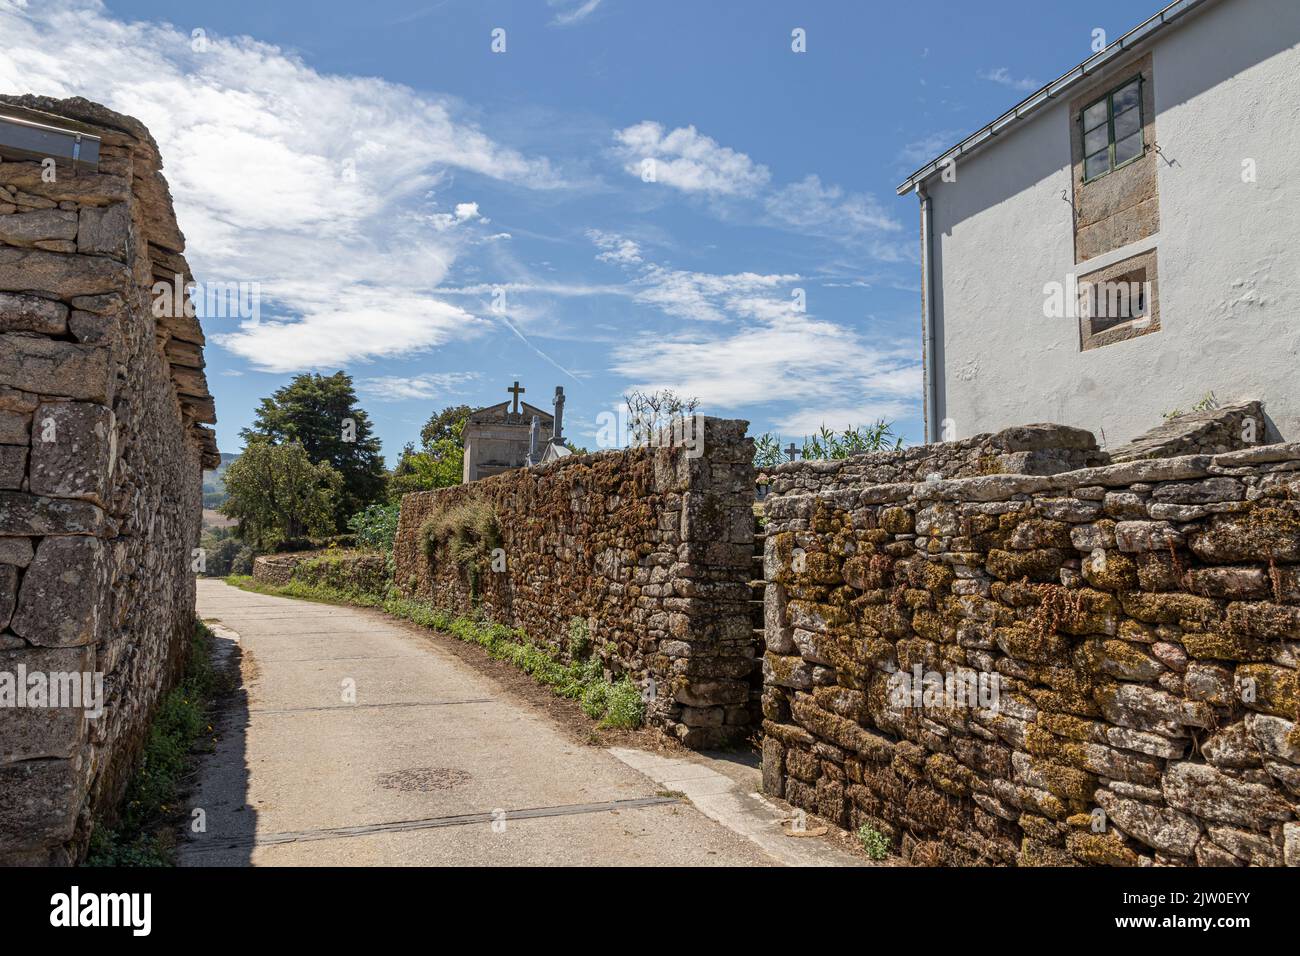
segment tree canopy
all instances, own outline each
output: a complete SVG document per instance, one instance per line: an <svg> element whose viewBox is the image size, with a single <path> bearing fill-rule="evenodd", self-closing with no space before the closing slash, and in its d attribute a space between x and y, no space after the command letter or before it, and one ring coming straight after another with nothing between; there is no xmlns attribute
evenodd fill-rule
<svg viewBox="0 0 1300 956"><path fill-rule="evenodd" d="M462 447L461 431L472 410L470 406L463 404L447 407L433 414L422 428L420 434L423 450L432 452L440 440L451 439Z"/></svg>
<svg viewBox="0 0 1300 956"><path fill-rule="evenodd" d="M432 415L421 431L422 448L417 451L412 442L407 444L389 478L389 501L397 503L407 493L459 484L462 480L464 447L462 433L471 410L467 405L449 406Z"/></svg>
<svg viewBox="0 0 1300 956"><path fill-rule="evenodd" d="M241 456L230 464L224 476L228 497L219 510L238 521L238 537L260 549L279 541L315 534L326 534L333 530L338 496L343 486L343 477L327 462L313 462L301 443L273 444L263 439L254 439L249 442Z"/></svg>
<svg viewBox="0 0 1300 956"><path fill-rule="evenodd" d="M370 418L358 404L351 376L341 371L328 376L317 373L303 373L262 401L255 414L254 424L240 433L246 443L261 440L275 444L298 443L311 461L328 463L341 477L342 485L335 502L333 519L334 529L343 530L350 515L383 498L385 475L380 441L373 436Z"/></svg>

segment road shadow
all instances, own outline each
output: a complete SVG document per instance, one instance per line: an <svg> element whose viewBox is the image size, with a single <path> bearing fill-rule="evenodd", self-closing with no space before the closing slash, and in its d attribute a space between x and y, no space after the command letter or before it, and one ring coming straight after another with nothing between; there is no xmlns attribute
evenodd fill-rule
<svg viewBox="0 0 1300 956"><path fill-rule="evenodd" d="M247 679L251 662L246 660L237 633L214 621L208 621L213 636L210 651L214 667L228 690L217 698L212 716L214 748L200 757L195 780L188 802L188 818L176 854L176 865L185 867L250 866L256 831L257 811L247 803L249 780L247 737L250 718Z"/></svg>

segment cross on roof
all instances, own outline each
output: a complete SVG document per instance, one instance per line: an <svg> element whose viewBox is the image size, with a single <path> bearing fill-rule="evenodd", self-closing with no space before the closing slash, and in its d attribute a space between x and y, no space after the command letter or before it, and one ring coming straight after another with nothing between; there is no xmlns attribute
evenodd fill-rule
<svg viewBox="0 0 1300 956"><path fill-rule="evenodd" d="M520 386L518 380L515 380L512 387L508 388L507 391L513 394L513 403L512 413L517 415L520 412L519 399L520 394L525 393L527 389Z"/></svg>
<svg viewBox="0 0 1300 956"><path fill-rule="evenodd" d="M785 450L785 452L790 461L794 461L798 449L792 441Z"/></svg>

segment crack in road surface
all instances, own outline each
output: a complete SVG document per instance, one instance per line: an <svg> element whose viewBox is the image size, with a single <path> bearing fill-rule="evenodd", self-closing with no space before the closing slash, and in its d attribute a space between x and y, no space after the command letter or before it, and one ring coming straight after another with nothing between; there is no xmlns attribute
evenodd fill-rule
<svg viewBox="0 0 1300 956"><path fill-rule="evenodd" d="M656 796L592 803L486 812L354 826L264 834L253 838L207 844L191 841L186 845L189 852L195 853L309 841L340 839L377 834L464 826L468 825L610 812L681 803L680 798Z"/></svg>

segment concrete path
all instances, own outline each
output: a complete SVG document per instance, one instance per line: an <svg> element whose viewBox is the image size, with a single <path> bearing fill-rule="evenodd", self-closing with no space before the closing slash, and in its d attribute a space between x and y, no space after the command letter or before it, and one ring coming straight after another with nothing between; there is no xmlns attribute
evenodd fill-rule
<svg viewBox="0 0 1300 956"><path fill-rule="evenodd" d="M220 720L218 752L203 759L192 807L202 809L207 832L193 833L178 854L182 865L760 865L809 861L767 853L752 839L701 813L690 801L635 769L638 750L614 754L571 741L552 721L438 645L453 638L415 633L372 612L244 592L212 579L199 579L199 613L220 622L219 636L239 659L244 682Z"/></svg>

